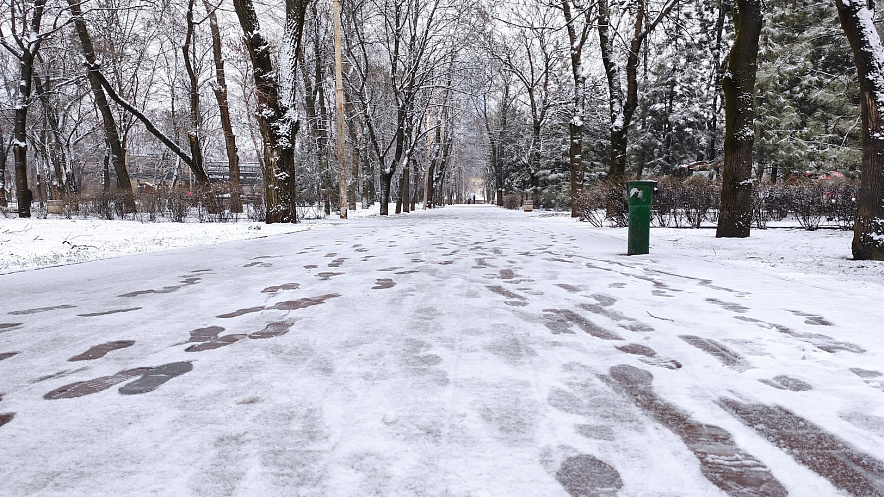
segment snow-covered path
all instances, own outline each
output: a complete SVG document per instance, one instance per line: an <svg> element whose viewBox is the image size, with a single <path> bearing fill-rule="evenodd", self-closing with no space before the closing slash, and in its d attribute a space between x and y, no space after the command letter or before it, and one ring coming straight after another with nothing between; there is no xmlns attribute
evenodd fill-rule
<svg viewBox="0 0 884 497"><path fill-rule="evenodd" d="M168 251L0 276L0 495L394 496L884 496L884 311L879 294L793 282L769 273L691 258L682 252L653 246L650 256L626 257L623 241L574 225L483 206L458 206L400 217L354 220L336 227L263 239Z"/></svg>

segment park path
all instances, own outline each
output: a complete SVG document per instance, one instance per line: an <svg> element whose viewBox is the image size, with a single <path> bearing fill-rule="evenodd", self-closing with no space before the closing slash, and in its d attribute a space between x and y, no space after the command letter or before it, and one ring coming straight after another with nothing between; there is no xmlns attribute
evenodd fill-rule
<svg viewBox="0 0 884 497"><path fill-rule="evenodd" d="M878 296L842 293L696 260L671 248L653 246L651 256L626 257L624 242L576 223L482 206L458 206L401 216L347 221L291 235L149 254L0 276L0 495L567 496L884 496L884 339L877 330L884 315Z"/></svg>

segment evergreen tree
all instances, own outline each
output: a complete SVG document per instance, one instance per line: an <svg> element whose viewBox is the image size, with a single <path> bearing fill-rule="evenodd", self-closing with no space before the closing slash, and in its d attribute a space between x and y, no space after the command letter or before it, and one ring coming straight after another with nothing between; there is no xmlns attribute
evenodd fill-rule
<svg viewBox="0 0 884 497"><path fill-rule="evenodd" d="M858 86L849 46L840 28L836 10L828 3L809 0L800 0L787 4L772 4L772 11L763 31L758 79L758 118L756 128L756 177L766 173L773 180L806 171L818 173L834 170L846 172L858 170L861 158L857 109L858 101Z"/></svg>

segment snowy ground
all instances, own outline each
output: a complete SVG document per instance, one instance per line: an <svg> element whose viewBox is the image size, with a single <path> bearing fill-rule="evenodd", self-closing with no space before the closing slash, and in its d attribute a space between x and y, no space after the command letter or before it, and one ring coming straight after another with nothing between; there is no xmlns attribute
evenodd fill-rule
<svg viewBox="0 0 884 497"><path fill-rule="evenodd" d="M243 220L228 223L170 222L111 221L96 219L68 219L53 215L46 219L23 219L15 217L0 217L0 274L15 272L23 270L91 261L124 255L176 248L206 245L235 240L252 239L330 226L331 219L320 221L309 220L297 225L287 224L275 224L271 225ZM357 218L377 215L378 209L376 204L372 209L350 211L350 218Z"/></svg>
<svg viewBox="0 0 884 497"><path fill-rule="evenodd" d="M624 230L595 229L565 217L511 212L484 206L458 206L404 216L315 223L305 231L264 238L155 252L0 276L0 495L233 495L622 496L884 496L884 337L881 333L884 264L849 261L849 232L755 231L749 240L715 240L713 230L652 230L651 255L626 257ZM0 220L1 237L18 221Z"/></svg>

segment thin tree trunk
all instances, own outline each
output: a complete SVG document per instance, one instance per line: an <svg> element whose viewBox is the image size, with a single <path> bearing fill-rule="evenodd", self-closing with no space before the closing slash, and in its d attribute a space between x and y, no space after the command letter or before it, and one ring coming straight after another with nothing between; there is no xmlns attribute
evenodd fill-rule
<svg viewBox="0 0 884 497"><path fill-rule="evenodd" d="M721 206L716 237L733 237L742 238L749 237L752 217L751 201L752 189L752 155L754 136L754 96L759 38L763 22L762 0L736 0L734 6L734 23L736 35L729 57L728 72L722 81L725 98L725 123L724 162L721 193Z"/></svg>
<svg viewBox="0 0 884 497"><path fill-rule="evenodd" d="M94 99L102 118L106 141L110 152L110 161L116 174L116 186L118 191L126 194L125 210L133 213L135 209L131 180L126 165L126 159L120 135L115 118L104 91L100 75L97 74L100 69L93 46L92 39L88 31L81 8L81 0L68 0L72 19L81 44L86 64L87 72Z"/></svg>
<svg viewBox="0 0 884 497"><path fill-rule="evenodd" d="M182 48L183 58L188 78L188 86L190 113L190 122L187 131L187 137L189 145L191 161L189 165L195 177L198 187L204 196L205 203L210 213L218 209L214 204L209 179L204 167L201 135L202 131L202 119L198 77L193 66L192 53L194 46L195 25L193 20L195 0L189 0L186 16L187 26L185 42Z"/></svg>
<svg viewBox="0 0 884 497"><path fill-rule="evenodd" d="M53 167L56 177L57 191L59 198L64 198L68 191L66 180L68 177L69 167L68 160L61 132L57 109L53 105L48 96L46 87L45 87L41 78L35 74L34 77L34 88L40 101L44 110L44 115L51 135L51 139L46 139L47 153L48 158Z"/></svg>
<svg viewBox="0 0 884 497"><path fill-rule="evenodd" d="M11 147L11 142L8 144L1 128L0 129L0 207L4 208L8 207L8 202L6 190L7 166L7 160L8 152Z"/></svg>
<svg viewBox="0 0 884 497"><path fill-rule="evenodd" d="M583 190L583 163L582 150L584 123L585 79L582 67L582 50L589 34L589 10L576 14L585 16L582 30L578 30L575 24L577 19L572 10L571 0L562 0L561 5L565 18L568 37L570 44L570 52L572 76L573 80L572 117L569 123L569 145L568 149L570 172L571 217L578 217L577 200Z"/></svg>
<svg viewBox="0 0 884 497"><path fill-rule="evenodd" d="M19 218L31 218L31 204L32 196L28 186L27 169L27 116L31 101L32 79L35 59L40 47L41 39L39 35L46 0L35 0L27 41L23 40L21 53L16 54L19 60L20 74L14 117L13 142L13 151L18 211Z"/></svg>
<svg viewBox="0 0 884 497"><path fill-rule="evenodd" d="M852 248L854 258L860 260L884 260L884 121L881 117L881 108L884 100L884 48L874 22L874 1L862 2L855 0L836 0L841 25L851 45L860 85L860 103L862 127L862 154L860 191L857 197L857 210Z"/></svg>
<svg viewBox="0 0 884 497"><path fill-rule="evenodd" d="M204 5L208 13L213 50L213 56L216 74L216 80L212 88L218 105L221 124L224 136L228 163L228 171L230 191L230 211L236 213L243 213L242 202L242 190L240 176L240 167L235 135L232 126L229 107L227 85L222 52L222 42L215 9L208 0L204 0Z"/></svg>

